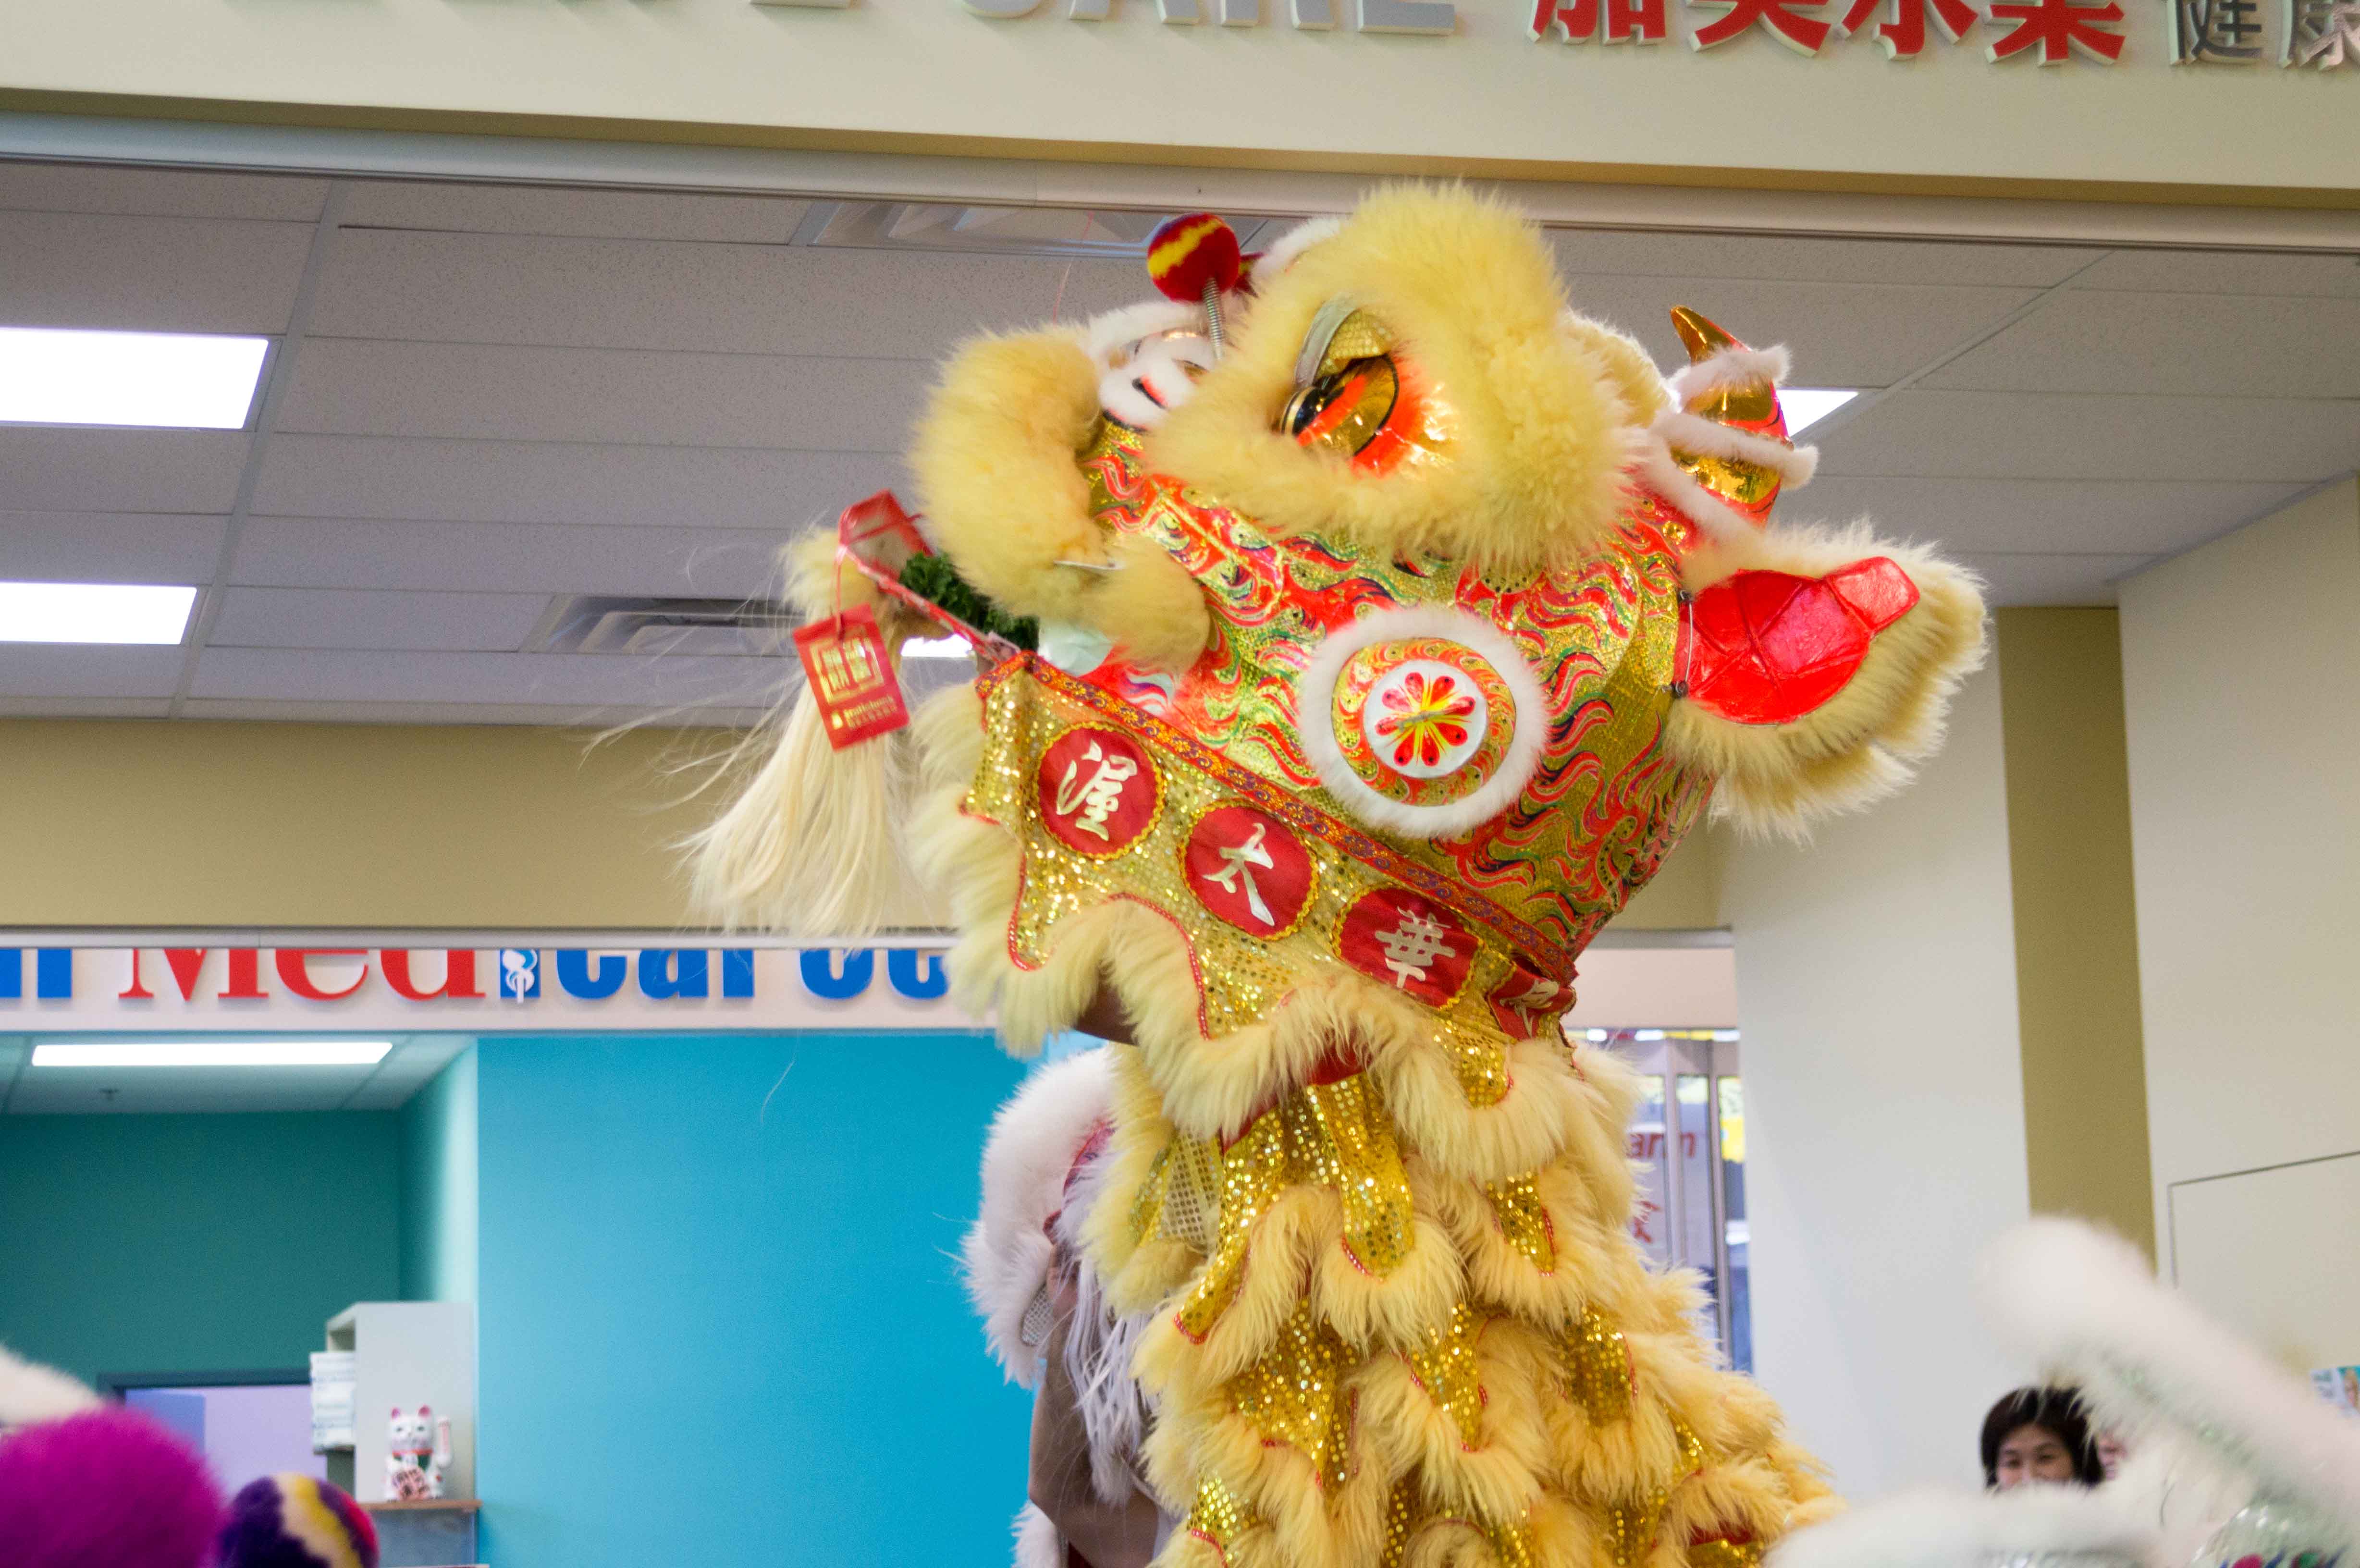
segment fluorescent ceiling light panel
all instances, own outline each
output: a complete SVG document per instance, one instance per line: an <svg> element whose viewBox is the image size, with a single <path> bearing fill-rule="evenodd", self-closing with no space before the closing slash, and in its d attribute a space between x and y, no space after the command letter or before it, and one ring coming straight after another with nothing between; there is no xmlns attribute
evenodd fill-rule
<svg viewBox="0 0 2360 1568"><path fill-rule="evenodd" d="M1781 387L1777 394L1791 435L1797 434L1855 398L1860 394L1852 389Z"/></svg>
<svg viewBox="0 0 2360 1568"><path fill-rule="evenodd" d="M204 1040L169 1041L90 1041L38 1043L34 1047L31 1062L34 1067L132 1068L366 1066L377 1064L391 1049L390 1040Z"/></svg>
<svg viewBox="0 0 2360 1568"><path fill-rule="evenodd" d="M269 341L262 337L32 328L0 327L0 422L191 429L239 430L247 422Z"/></svg>
<svg viewBox="0 0 2360 1568"><path fill-rule="evenodd" d="M185 635L198 591L192 586L0 582L0 642L94 644L177 645Z"/></svg>

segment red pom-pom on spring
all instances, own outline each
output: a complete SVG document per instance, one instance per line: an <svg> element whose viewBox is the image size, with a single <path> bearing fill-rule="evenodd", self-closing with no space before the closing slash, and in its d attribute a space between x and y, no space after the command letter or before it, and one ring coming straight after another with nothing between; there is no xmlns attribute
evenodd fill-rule
<svg viewBox="0 0 2360 1568"><path fill-rule="evenodd" d="M1175 300L1194 303L1203 299L1208 288L1217 294L1235 289L1242 276L1243 265L1239 238L1227 223L1212 213L1197 212L1175 217L1159 225L1148 240L1147 265L1151 279L1161 293Z"/></svg>

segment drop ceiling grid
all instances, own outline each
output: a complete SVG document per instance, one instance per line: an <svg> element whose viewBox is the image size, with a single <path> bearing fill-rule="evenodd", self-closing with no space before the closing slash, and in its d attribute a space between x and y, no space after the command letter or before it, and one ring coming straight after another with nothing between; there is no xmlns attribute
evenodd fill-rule
<svg viewBox="0 0 2360 1568"><path fill-rule="evenodd" d="M747 598L770 589L780 544L864 493L906 483L899 454L940 355L970 332L1084 315L1146 294L1135 263L1104 258L922 254L789 245L810 205L789 198L351 180L317 280L305 346L269 436L216 623L181 710L191 716L608 718L635 706L734 720L765 697L776 667L762 661L520 654L524 609L560 593ZM1991 578L2002 602L2094 602L2124 572L2235 525L2360 462L2360 369L2333 345L2360 321L2360 268L2347 256L2112 252L2094 247L1562 231L1551 235L1578 305L1632 331L1665 364L1677 357L1664 308L1690 302L1755 342L1791 341L1802 385L1907 386L1825 437L1821 483L1787 504L1796 519L1874 516L1888 533L1941 539ZM309 236L328 189L320 180L0 164L0 321L96 314L76 324L246 323L235 330L284 331L289 235ZM218 537L247 452L244 434L0 429L0 575L180 579ZM60 659L0 656L0 709L124 711L151 690L148 667L94 648ZM173 267L174 240L202 265Z"/></svg>

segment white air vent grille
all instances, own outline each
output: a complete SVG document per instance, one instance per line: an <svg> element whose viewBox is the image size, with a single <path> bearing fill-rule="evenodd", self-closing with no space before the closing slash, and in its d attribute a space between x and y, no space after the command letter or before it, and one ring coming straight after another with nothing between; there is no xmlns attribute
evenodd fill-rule
<svg viewBox="0 0 2360 1568"><path fill-rule="evenodd" d="M580 595L557 598L526 642L526 652L725 657L769 657L791 652L790 634L797 622L788 612L758 602L682 598L651 599Z"/></svg>

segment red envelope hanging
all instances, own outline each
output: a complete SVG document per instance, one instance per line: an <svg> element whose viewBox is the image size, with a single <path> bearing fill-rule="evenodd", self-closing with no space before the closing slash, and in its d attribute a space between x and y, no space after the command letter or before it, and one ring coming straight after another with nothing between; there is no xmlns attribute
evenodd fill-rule
<svg viewBox="0 0 2360 1568"><path fill-rule="evenodd" d="M865 605L850 608L834 616L812 621L795 631L792 637L831 743L837 750L906 725L908 710L873 611Z"/></svg>

